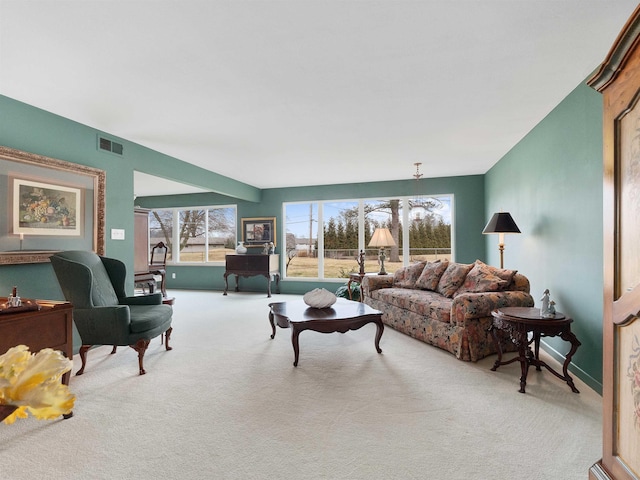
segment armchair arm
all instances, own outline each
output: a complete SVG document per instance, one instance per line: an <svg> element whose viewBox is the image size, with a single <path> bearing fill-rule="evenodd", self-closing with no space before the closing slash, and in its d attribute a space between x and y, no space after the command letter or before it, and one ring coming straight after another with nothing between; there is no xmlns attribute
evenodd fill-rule
<svg viewBox="0 0 640 480"><path fill-rule="evenodd" d="M393 275L370 275L362 278L362 291L364 296L370 296L370 292L383 288L388 288L392 286L393 282Z"/></svg>
<svg viewBox="0 0 640 480"><path fill-rule="evenodd" d="M127 345L130 332L130 311L128 306L124 305L110 306L97 307L86 309L80 309L74 308L73 313L73 319L82 340L83 344L96 345Z"/></svg>
<svg viewBox="0 0 640 480"><path fill-rule="evenodd" d="M471 293L464 293L454 298L451 309L451 320L457 324L462 325L469 319L490 317L493 310L503 307L530 307L534 306L534 299L529 293L521 291L503 291L501 292Z"/></svg>
<svg viewBox="0 0 640 480"><path fill-rule="evenodd" d="M157 292L152 294L135 296L120 298L119 301L121 305L158 305L162 304L163 298L161 292Z"/></svg>

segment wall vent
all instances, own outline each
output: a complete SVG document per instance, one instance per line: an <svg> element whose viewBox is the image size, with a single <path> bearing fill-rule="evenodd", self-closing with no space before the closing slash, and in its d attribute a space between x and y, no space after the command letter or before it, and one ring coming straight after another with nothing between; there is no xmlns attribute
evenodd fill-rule
<svg viewBox="0 0 640 480"><path fill-rule="evenodd" d="M101 150L110 152L119 155L123 155L123 145L121 144L101 136L98 136L98 148Z"/></svg>

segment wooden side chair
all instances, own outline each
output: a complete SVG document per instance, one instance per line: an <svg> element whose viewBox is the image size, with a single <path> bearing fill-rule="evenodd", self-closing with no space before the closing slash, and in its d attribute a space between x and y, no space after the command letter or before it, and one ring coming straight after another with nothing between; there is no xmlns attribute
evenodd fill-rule
<svg viewBox="0 0 640 480"><path fill-rule="evenodd" d="M151 249L151 257L149 267L149 272L153 275L157 275L161 277L160 288L163 298L167 297L165 281L166 277L166 260L168 252L167 246L161 241Z"/></svg>

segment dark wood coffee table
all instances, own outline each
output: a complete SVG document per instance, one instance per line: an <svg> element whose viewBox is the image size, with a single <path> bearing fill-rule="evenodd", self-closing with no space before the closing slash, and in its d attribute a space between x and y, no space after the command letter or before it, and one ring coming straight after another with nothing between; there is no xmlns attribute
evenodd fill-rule
<svg viewBox="0 0 640 480"><path fill-rule="evenodd" d="M524 307L504 307L497 310L492 311L493 321L490 331L499 356L491 370L496 371L499 366L519 361L521 365L520 393L525 393L526 382L529 366L534 365L539 372L543 366L551 373L561 380L565 381L574 393L580 393L567 370L573 355L581 344L571 330L572 319L559 312L552 318L540 317L540 309ZM570 343L571 347L565 359L563 366L563 373L556 372L553 368L539 358L540 338L557 336ZM501 345L497 337L496 330L501 330L506 332L518 347L518 355L506 361L502 361L502 350ZM529 346L534 343L534 352ZM528 338L531 331L532 339Z"/></svg>
<svg viewBox="0 0 640 480"><path fill-rule="evenodd" d="M272 331L271 340L275 337L276 325L282 328L292 328L292 343L294 351L294 366L298 366L299 352L298 335L305 330L311 330L322 333L332 333L336 332L345 333L350 330L356 330L369 323L376 323L377 331L375 339L375 347L378 353L382 353L379 344L384 328L382 321L382 312L378 311L363 303L351 301L342 298L338 298L335 304L331 308L320 309L308 307L303 300L273 303L269 304L270 310L269 315Z"/></svg>

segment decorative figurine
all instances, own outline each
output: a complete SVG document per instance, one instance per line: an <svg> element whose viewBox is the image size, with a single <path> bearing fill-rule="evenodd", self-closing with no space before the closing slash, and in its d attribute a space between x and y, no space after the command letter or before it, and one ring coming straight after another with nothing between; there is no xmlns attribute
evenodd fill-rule
<svg viewBox="0 0 640 480"><path fill-rule="evenodd" d="M7 301L7 305L10 307L18 307L22 305L21 299L20 298L17 294L17 287L14 286L12 290L12 294L8 297Z"/></svg>
<svg viewBox="0 0 640 480"><path fill-rule="evenodd" d="M551 317L555 316L556 312L555 307L555 302L552 300L551 299L548 313L549 317Z"/></svg>
<svg viewBox="0 0 640 480"><path fill-rule="evenodd" d="M275 244L272 242L270 242L269 245L269 253L271 254L275 254Z"/></svg>
<svg viewBox="0 0 640 480"><path fill-rule="evenodd" d="M540 311L540 313L541 317L545 317L549 313L549 309L550 295L549 289L545 289L543 293L543 295L541 299L542 305Z"/></svg>
<svg viewBox="0 0 640 480"><path fill-rule="evenodd" d="M356 260L359 266L359 274L361 275L365 275L365 253L362 249L359 254L356 258Z"/></svg>

